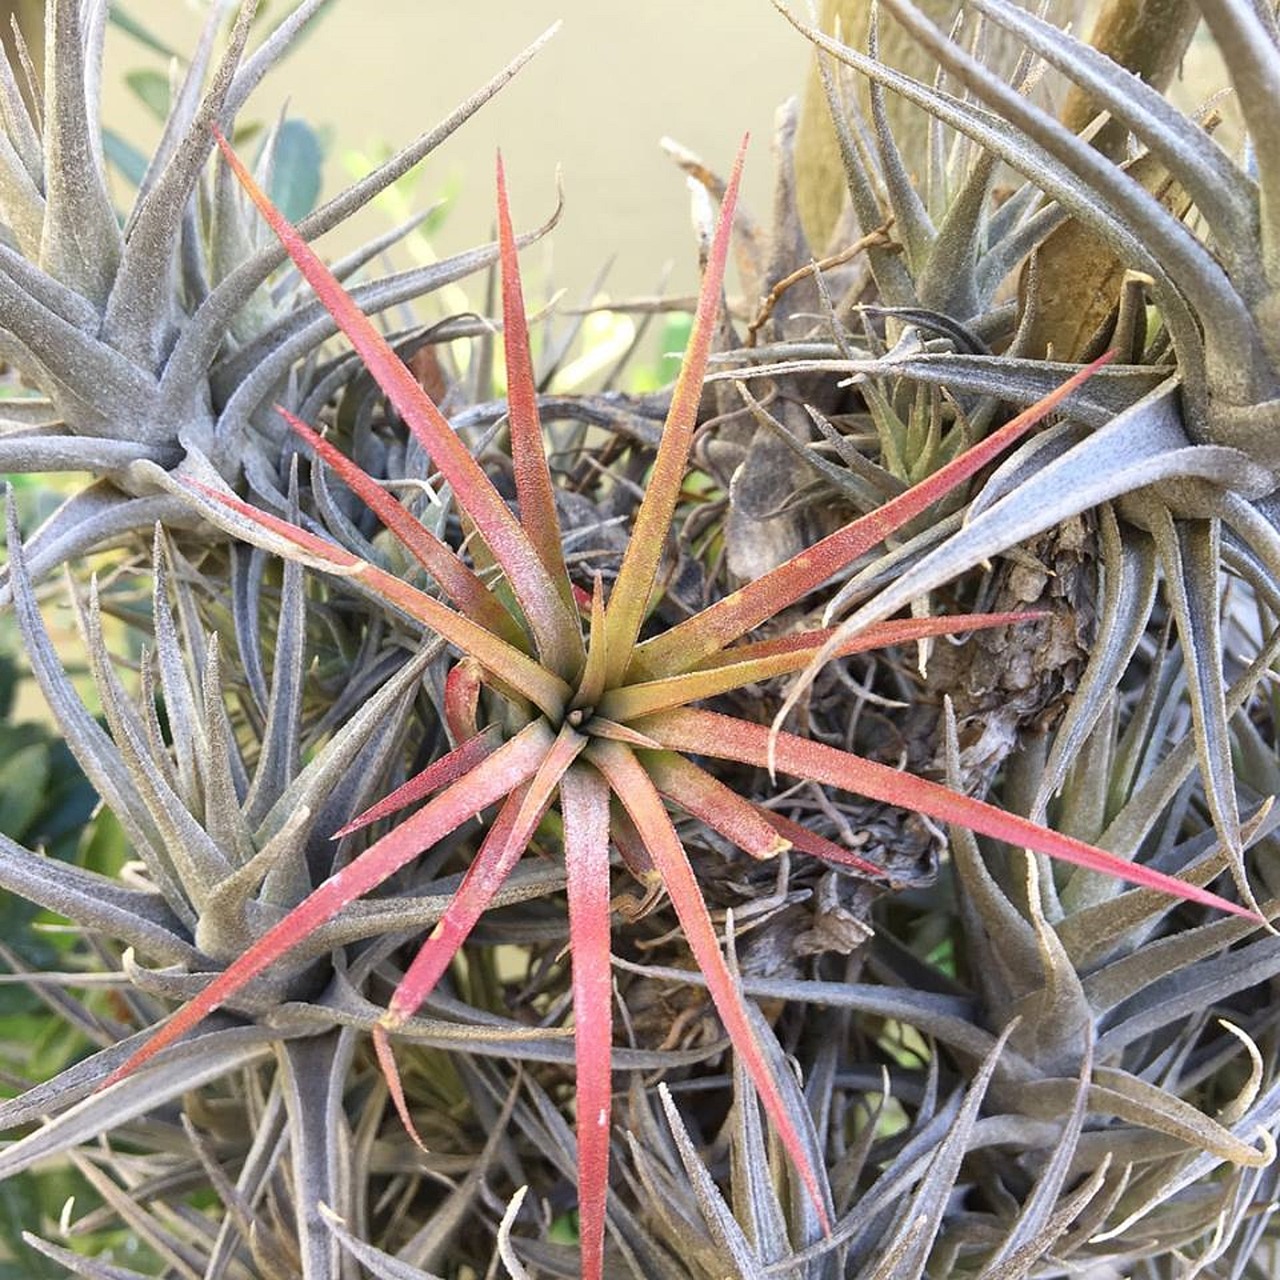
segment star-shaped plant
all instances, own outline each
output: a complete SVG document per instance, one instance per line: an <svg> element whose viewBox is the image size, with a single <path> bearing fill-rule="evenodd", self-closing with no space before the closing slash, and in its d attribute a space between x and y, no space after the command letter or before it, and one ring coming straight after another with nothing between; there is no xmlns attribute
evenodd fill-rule
<svg viewBox="0 0 1280 1280"><path fill-rule="evenodd" d="M444 602L329 541L213 487L185 482L209 517L238 535L346 580L442 637L462 655L447 677L444 714L457 746L338 835L430 799L318 888L190 1001L112 1077L122 1077L187 1032L315 930L470 819L497 807L485 837L450 906L396 988L374 1042L405 1124L409 1123L389 1038L425 1001L554 804L562 821L575 1018L579 1186L583 1276L602 1275L611 1104L610 847L645 885L666 890L740 1060L749 1074L825 1227L831 1225L825 1195L756 1033L666 804L672 803L752 856L767 859L790 847L873 877L879 870L846 849L750 802L695 761L697 756L776 768L1237 914L1252 914L1206 890L1129 862L932 783L824 744L696 706L722 693L804 668L831 635L819 629L738 644L750 631L792 606L981 469L1088 377L1091 367L925 481L672 629L640 639L660 585L662 555L682 488L719 303L742 161L739 153L712 242L690 343L635 527L608 599L599 575L590 594L570 579L542 436L513 233L499 161L498 209L511 443L518 516L381 335L262 192L220 137L228 161L307 279L452 489L473 551L470 566L358 467L295 418L293 429L377 515L434 580ZM886 621L842 643L841 654L1023 620L1028 616L1003 614Z"/></svg>

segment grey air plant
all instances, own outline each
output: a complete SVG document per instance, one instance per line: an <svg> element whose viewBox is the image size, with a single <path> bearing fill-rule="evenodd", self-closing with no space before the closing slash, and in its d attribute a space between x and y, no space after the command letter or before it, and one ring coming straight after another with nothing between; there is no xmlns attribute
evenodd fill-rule
<svg viewBox="0 0 1280 1280"><path fill-rule="evenodd" d="M1274 350L1277 269L1276 148L1267 144L1280 125L1280 32L1267 10L1228 0L1205 0L1203 15L1224 56L1249 135L1244 163L1234 162L1197 122L1180 115L1159 93L1067 33L1003 0L979 0L969 7L1079 86L1133 134L1143 154L1184 191L1190 210L1181 218L1162 199L983 65L961 42L944 34L906 0L886 0L885 7L964 89L962 98L914 81L796 20L825 58L854 67L1017 170L1049 201L1031 217L1069 217L1095 235L1137 277L1117 332L1129 333L1131 368L1112 371L1116 384L1128 375L1130 403L1038 437L1006 462L965 515L964 523L841 624L841 637L893 612L992 556L1104 502L1115 502L1123 527L1106 568L1110 585L1098 645L1036 802L1042 813L1136 649L1153 599L1144 586L1162 572L1181 644L1206 795L1242 891L1249 894L1231 760L1218 599L1224 562L1273 603L1280 578L1280 540L1272 517L1280 402L1280 354ZM879 366L973 392L1030 397L1040 375L1019 354L1019 338L1031 328L1037 280L1026 282L1029 303L1005 356L960 351L931 361L906 347ZM1148 342L1130 320L1149 294L1163 326ZM829 369L868 371L863 361L837 359Z"/></svg>
<svg viewBox="0 0 1280 1280"><path fill-rule="evenodd" d="M106 0L48 0L43 100L34 114L19 88L23 68L0 57L0 112L7 142L0 150L0 215L10 233L0 248L0 297L5 312L2 356L31 382L38 395L6 400L0 430L0 469L7 472L88 471L96 480L66 501L30 539L31 566L36 575L161 520L175 528L192 523L182 502L150 475L135 475L137 463L248 482L266 505L283 511L288 476L281 470L287 431L271 408L276 401L309 416L351 379L352 370L320 353L336 329L321 308L289 287L269 288L286 255L255 226L225 166L210 167L215 125L229 129L257 86L322 10L327 0L295 2L252 51L258 0L210 3L200 40L176 88L162 137L123 222L112 205L99 126ZM431 129L305 218L306 234L317 236L347 220L442 143L505 85L547 40L549 31ZM362 305L376 312L419 298L491 265L496 250L485 244L456 257L362 282L354 290ZM377 237L336 265L340 277L355 276L412 229L412 224ZM260 156L264 177L273 163L274 130Z"/></svg>
<svg viewBox="0 0 1280 1280"><path fill-rule="evenodd" d="M909 494L1105 353L1053 420L988 469L958 481L760 628L751 651L780 655L807 633L816 659L789 687L765 680L718 696L715 724L746 720L761 749L715 774L789 837L844 856L746 858L718 828L666 809L705 900L716 975L741 1012L734 1054L626 805L608 805L613 855L644 896L611 890L603 1019L613 1117L593 1219L605 1275L643 1280L1025 1278L1080 1274L1249 1277L1279 1268L1280 939L1247 916L1279 912L1280 658L1280 36L1266 0L1109 0L1088 39L1067 33L1065 5L884 0L852 31L776 0L778 41L809 40L847 198L829 244L806 240L796 107L779 113L775 202L767 230L739 205L732 221L742 297L727 296L705 387L685 386L691 466L664 474L675 509L636 642L653 645L842 528ZM4 470L88 472L93 479L26 537L11 500L2 595L62 739L123 834L129 860L111 877L0 837L0 885L67 922L66 972L18 973L76 1036L73 1058L0 1103L0 1185L67 1161L85 1197L26 1231L27 1260L95 1280L429 1280L580 1275L578 1080L574 1068L566 819L552 806L530 823L529 846L418 1014L396 1022L393 1089L373 1053L414 944L441 924L497 822L471 820L323 922L152 1059L143 1046L399 822L374 804L456 764L460 736L506 735L534 714L521 696L370 590L361 572L434 597L441 588L374 520L398 500L520 630L520 599L430 450L411 435L214 153L262 81L328 3L213 2L130 211L113 209L98 119L106 0L48 0L44 97L24 96L22 59L0 63L0 354L24 380L0 409ZM558 353L535 332L520 416L492 386L493 300L428 328L394 309L498 263L497 246L370 280L402 225L331 267L405 363L440 373L443 417L500 515L563 531L553 557L575 629L616 582L672 397L542 395ZM1039 825L1200 891L1198 905L1005 843L866 795L773 777L763 743L774 719L773 750L865 754L872 767ZM539 50L545 35L428 132L298 223L306 242L344 221L452 134ZM1186 117L1163 94L1200 11L1244 115L1238 155L1218 140L1215 106ZM52 601L69 597L100 720L47 625ZM1115 29L1152 13L1170 45L1160 71L1137 67ZM673 146L692 183L704 255L725 182ZM475 341L467 379L419 354L454 336ZM856 640L889 618L912 643L871 656ZM1018 622L953 639L946 616L977 612ZM1097 296L1065 325L1062 299L1084 280ZM924 77L893 64L904 42L932 62ZM254 174L267 187L279 133L268 130ZM305 450L275 406L321 429ZM123 625L144 632L142 651L111 652ZM547 463L529 488L537 432Z"/></svg>

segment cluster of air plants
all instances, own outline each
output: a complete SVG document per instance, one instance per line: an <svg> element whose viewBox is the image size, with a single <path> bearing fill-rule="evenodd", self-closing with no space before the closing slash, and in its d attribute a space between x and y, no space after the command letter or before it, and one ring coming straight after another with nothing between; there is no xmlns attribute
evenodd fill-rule
<svg viewBox="0 0 1280 1280"><path fill-rule="evenodd" d="M651 399L541 396L500 165L497 243L437 269L351 284L387 241L329 269L306 242L404 170L510 77L511 68L434 133L293 229L265 194L223 137L252 86L318 4L301 3L248 58L255 4L241 3L217 66L218 5L124 229L106 200L93 97L104 7L51 0L43 110L4 79L7 352L45 397L26 401L0 443L15 466L84 468L99 477L26 543L10 512L8 588L30 665L70 747L137 859L113 877L0 842L0 881L84 934L66 972L32 979L95 1050L2 1105L1 1177L63 1154L102 1200L68 1234L123 1222L135 1252L93 1261L35 1231L31 1248L84 1276L457 1276L504 1264L511 1274L1024 1276L1086 1267L1244 1269L1270 1232L1280 1052L1268 988L1279 968L1272 838L1279 557L1270 518L1267 110L1249 111L1258 157L1241 165L1101 53L995 0L980 5L1150 148L1118 163L1031 103L1037 60L930 24L902 0L887 5L963 90L915 82L868 53L813 30L851 201L832 254L808 266L785 122L772 246L736 206L742 155L725 184L696 169L719 202L689 347L658 424ZM366 315L496 262L507 394L489 398L490 325L468 318L388 336ZM1047 270L1082 270L1058 239L1086 222L1132 274L1082 343L1050 335ZM108 574L69 586L105 727L87 709L49 635L38 593L47 568L138 533ZM1232 73L1256 97L1280 72L1268 13L1224 0L1205 6ZM730 372L706 380L713 347L735 344L720 304L735 225L748 308ZM935 115L924 157L899 153L883 85ZM127 677L105 638L118 617L151 636ZM479 344L465 387L438 344L471 333ZM1140 187L1157 161L1186 189L1182 203ZM872 78L869 126L837 62ZM1004 161L1030 180L993 209ZM1021 311L1000 291L1030 252ZM142 569L154 586L149 609L120 586ZM1231 670L1222 638L1257 654Z"/></svg>

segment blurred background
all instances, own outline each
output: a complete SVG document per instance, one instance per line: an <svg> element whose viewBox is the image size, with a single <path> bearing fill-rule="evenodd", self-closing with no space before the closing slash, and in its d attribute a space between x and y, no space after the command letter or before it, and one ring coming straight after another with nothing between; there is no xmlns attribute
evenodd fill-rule
<svg viewBox="0 0 1280 1280"><path fill-rule="evenodd" d="M747 200L758 213L767 213L772 167L770 148L775 107L804 84L808 46L765 2L656 0L625 4L583 0L486 0L480 22L474 0L332 0L309 36L253 96L241 119L271 122L283 107L318 130L325 145L322 171L324 195L340 189L380 150L400 146L437 121L559 18L562 31L501 94L421 166L407 196L418 209L445 197L449 205L431 240L439 253L450 253L489 238L492 219L494 149L504 150L517 226L541 223L554 206L556 167L563 169L567 205L563 220L544 251L553 255L553 280L577 301L611 255L615 261L606 286L612 298L653 293L665 263L673 263L672 291L685 293L696 286L697 266L684 178L658 146L668 134L725 171L744 130L753 134L747 177ZM144 101L148 86L165 85L173 53L184 57L196 39L209 0L127 0L112 5L104 72L104 123L147 155L159 136L159 121ZM394 215L384 204L323 245L331 255L374 234ZM39 43L42 0L9 0L0 10L16 11L30 44ZM263 19L271 24L293 7L284 0L263 0Z"/></svg>

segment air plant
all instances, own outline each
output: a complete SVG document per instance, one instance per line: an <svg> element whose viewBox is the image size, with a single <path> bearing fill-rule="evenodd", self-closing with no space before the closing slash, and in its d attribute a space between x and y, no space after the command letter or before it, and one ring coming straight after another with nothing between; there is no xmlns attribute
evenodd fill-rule
<svg viewBox="0 0 1280 1280"><path fill-rule="evenodd" d="M1236 89L1250 140L1244 162L1235 162L1198 121L1181 115L1159 92L1074 36L1004 0L978 0L972 7L1067 77L1146 150L1126 170L987 67L957 38L938 29L908 0L886 0L885 8L964 90L964 98L913 80L787 14L821 52L909 101L1019 172L1047 198L1038 213L1043 244L1060 212L1096 236L1105 253L1129 270L1112 311L1097 316L1129 366L1129 402L1102 412L1077 404L1078 424L1066 423L1022 447L994 476L959 526L918 551L895 582L853 611L791 694L797 698L841 638L887 616L993 556L1103 502L1114 501L1123 523L1109 560L1100 639L1048 770L1035 812L1041 813L1115 690L1146 626L1155 597L1150 585L1162 574L1185 657L1190 706L1206 795L1241 893L1250 897L1230 750L1218 601L1224 564L1273 602L1280 577L1280 537L1276 533L1274 429L1280 382L1274 346L1275 274L1275 86L1280 83L1280 32L1268 7L1209 0L1201 6ZM1046 284L1026 269L1027 312L1004 353L921 352L907 344L881 361L842 357L824 364L831 371L900 375L1030 403L1050 369L1021 348L1037 320L1035 299ZM814 362L785 362L752 369L749 377L816 371ZM833 604L828 620L866 588L856 581ZM1058 270L1082 274L1094 264L1059 258ZM1161 317L1158 330L1147 332L1148 299ZM977 231L989 215L979 207L967 219ZM1171 186L1178 198L1168 208L1157 191ZM1090 332L1071 354L1079 355L1100 337Z"/></svg>
<svg viewBox="0 0 1280 1280"><path fill-rule="evenodd" d="M125 217L113 205L99 122L106 6L77 0L49 0L46 9L46 64L42 99L28 106L21 91L22 59L0 57L0 120L7 143L0 151L0 296L5 314L0 355L36 392L7 398L0 419L0 471L90 472L94 481L72 494L28 539L30 564L36 576L130 534L147 535L157 519L176 532L190 508L130 468L140 460L173 471L190 459L238 484L246 475L262 501L285 510L287 479L278 469L287 432L269 406L277 399L304 413L346 384L345 370L312 358L333 332L323 309L300 304L286 280L275 292L265 286L285 258L277 243L263 243L226 171L209 172L213 124L229 130L260 81L277 65L327 0L298 0L252 50L258 0L210 4L198 44L176 88L163 136ZM312 213L302 223L310 236L341 225L441 144L502 88L551 36L549 31L435 126ZM375 312L420 298L491 264L495 250L483 244L454 258L350 285L362 304ZM374 238L334 266L349 281L414 228L416 220ZM260 155L259 174L272 173L280 130L271 130ZM220 51L219 36L232 6L236 12ZM8 597L0 570L0 599Z"/></svg>
<svg viewBox="0 0 1280 1280"><path fill-rule="evenodd" d="M660 583L664 546L680 497L720 298L742 159L739 153L710 248L693 331L643 500L608 600L599 575L587 591L566 569L555 493L542 441L513 231L499 162L498 214L511 443L518 516L392 349L219 137L224 154L300 270L449 484L471 538L471 567L365 473L287 412L293 431L366 503L433 580L445 602L292 521L264 512L214 484L165 478L226 531L338 578L444 640L461 654L445 681L444 714L456 745L411 781L337 833L343 836L425 798L427 803L374 842L247 947L109 1077L117 1085L240 993L316 930L471 818L498 806L485 837L451 903L404 975L374 1033L375 1048L406 1126L413 1126L390 1041L428 998L478 919L544 824L562 831L568 894L576 1046L579 1192L584 1275L602 1275L611 1103L610 846L648 889L667 892L722 1022L826 1230L832 1222L816 1171L766 1057L665 804L671 802L754 858L771 858L789 847L868 877L879 874L876 865L743 797L698 762L699 757L766 767L863 795L1249 919L1255 914L1196 885L1112 855L951 790L834 747L694 705L725 692L803 668L829 643L830 631L812 629L739 644L982 468L1089 379L1091 366L922 483L666 632L643 634ZM841 640L840 654L1020 621L1027 615L975 615L890 621Z"/></svg>

